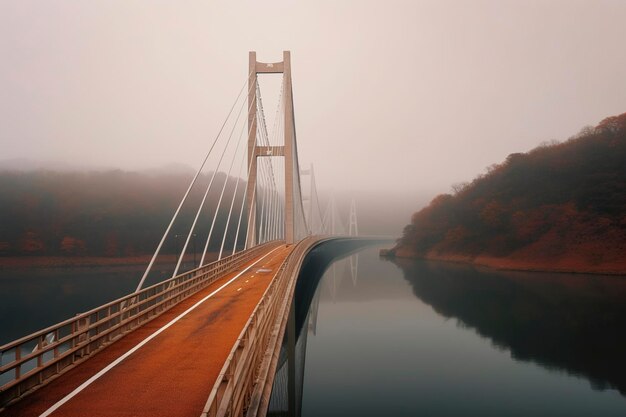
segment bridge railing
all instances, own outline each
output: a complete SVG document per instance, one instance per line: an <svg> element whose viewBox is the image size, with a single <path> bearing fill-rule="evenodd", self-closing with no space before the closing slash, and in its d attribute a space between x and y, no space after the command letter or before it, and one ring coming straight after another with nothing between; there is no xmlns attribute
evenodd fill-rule
<svg viewBox="0 0 626 417"><path fill-rule="evenodd" d="M88 358L92 354L108 345L134 329L144 324L236 268L281 243L275 241L266 243L200 267L123 297L7 344L0 346L0 410L12 401L33 390Z"/></svg>
<svg viewBox="0 0 626 417"><path fill-rule="evenodd" d="M253 393L260 392L259 385L263 385L271 368L272 357L277 351L273 345L280 347L284 326L299 269L305 256L313 247L328 238L308 237L298 243L294 250L278 269L276 276L269 285L250 317L232 349L210 393L201 417L242 415L250 406L252 400L258 409L260 398L254 399Z"/></svg>

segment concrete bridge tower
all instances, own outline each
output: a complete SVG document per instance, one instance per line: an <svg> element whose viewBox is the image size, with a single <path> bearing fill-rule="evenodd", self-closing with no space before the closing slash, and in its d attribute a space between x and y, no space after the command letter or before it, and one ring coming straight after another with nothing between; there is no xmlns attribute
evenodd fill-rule
<svg viewBox="0 0 626 417"><path fill-rule="evenodd" d="M297 167L295 128L291 72L290 51L283 51L283 61L275 63L264 63L256 61L256 52L252 51L249 54L248 106L248 162L250 170L247 186L247 200L248 214L250 219L247 247L252 247L257 243L256 228L256 199L257 177L257 158L283 156L285 161L285 210L284 223L285 239L288 244L294 243L296 234L294 217L294 188L295 174ZM284 144L280 146L262 146L257 143L257 75L266 73L283 73L284 125Z"/></svg>

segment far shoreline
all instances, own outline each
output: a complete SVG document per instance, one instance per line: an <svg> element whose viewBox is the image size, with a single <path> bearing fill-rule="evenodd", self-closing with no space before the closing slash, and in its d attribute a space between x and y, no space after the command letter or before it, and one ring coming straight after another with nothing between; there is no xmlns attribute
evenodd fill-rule
<svg viewBox="0 0 626 417"><path fill-rule="evenodd" d="M398 258L398 259L438 261L477 266L487 268L494 270L530 272L539 272L573 274L603 275L622 276L626 277L626 259L616 264L595 266L578 263L570 259L563 259L556 263L550 264L547 262L491 257L482 255L476 256L457 254L439 254L429 253L425 255L418 255L407 250L400 250L400 254L397 250L403 248L392 248L380 254L390 259Z"/></svg>

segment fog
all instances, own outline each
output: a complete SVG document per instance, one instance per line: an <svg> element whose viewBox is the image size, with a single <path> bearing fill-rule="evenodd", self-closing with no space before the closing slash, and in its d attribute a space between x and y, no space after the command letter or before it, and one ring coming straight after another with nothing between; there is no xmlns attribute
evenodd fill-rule
<svg viewBox="0 0 626 417"><path fill-rule="evenodd" d="M259 62L281 61L283 50L291 50L299 153L302 166L314 164L319 188L340 194L362 196L360 206L375 200L381 207L399 206L397 224L408 222L408 215L436 193L448 191L453 183L470 180L491 164L503 160L509 153L526 151L547 140L563 140L603 118L626 111L626 54L622 53L626 30L626 1L324 1L310 2L272 1L262 2L169 1L7 1L0 2L0 159L46 160L64 166L141 170L180 163L196 169L247 75L249 50L256 50Z"/></svg>

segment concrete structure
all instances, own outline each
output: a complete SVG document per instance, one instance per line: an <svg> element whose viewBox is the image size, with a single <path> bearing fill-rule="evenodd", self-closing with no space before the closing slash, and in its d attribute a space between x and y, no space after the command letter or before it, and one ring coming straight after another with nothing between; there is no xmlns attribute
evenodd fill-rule
<svg viewBox="0 0 626 417"><path fill-rule="evenodd" d="M260 245L225 263L213 263L202 270L186 273L183 282L179 278L146 289L132 301L128 296L80 315L75 318L1 347L3 355L37 340L39 347L29 355L35 360L34 368L26 369L26 358L19 355L4 365L18 376L9 388L0 390L0 407L6 407L0 415L8 417L25 415L56 416L108 415L163 416L222 416L235 415L262 416L266 413L283 337L287 333L290 377L289 395L290 409L295 409L295 319L292 301L296 282L305 257L315 247L329 240L346 238L317 236L307 238L294 245L282 245L277 242ZM58 337L45 346L42 342L50 331ZM160 302L147 305L148 300L171 300L176 302L165 306ZM62 336L64 327L75 329L69 336ZM105 310L110 316L94 321ZM214 274L221 267L224 273Z"/></svg>
<svg viewBox="0 0 626 417"><path fill-rule="evenodd" d="M285 157L285 216L284 220L285 240L288 244L294 243L295 236L294 207L294 153L296 149L295 142L295 133L290 51L283 51L283 61L275 63L264 63L256 61L256 52L250 51L249 56L248 95L248 162L250 169L247 187L247 206L249 211L251 232L248 237L248 247L252 247L257 243L256 236L256 229L257 165L257 157ZM282 73L285 105L284 110L284 137L285 143L281 146L263 146L257 143L258 122L257 117L257 74Z"/></svg>
<svg viewBox="0 0 626 417"><path fill-rule="evenodd" d="M25 415L74 415L195 416L265 415L283 337L287 333L289 364L289 410L297 409L295 378L295 326L292 302L296 281L306 255L317 245L339 237L310 235L304 216L295 133L290 54L285 50L282 63L257 63L255 53L250 51L249 64L248 162L250 167L246 195L250 221L247 248L235 253L237 239L231 255L185 272L146 288L142 285L175 219L176 213L135 292L0 347L0 410L2 417ZM278 232L269 240L257 245L256 222L257 157L277 157L285 158L284 240ZM285 143L281 146L259 145L257 135L257 73L283 73L284 123ZM177 209L178 213L202 168L200 168ZM350 221L356 231L356 212L353 208ZM311 200L309 218L314 207Z"/></svg>

